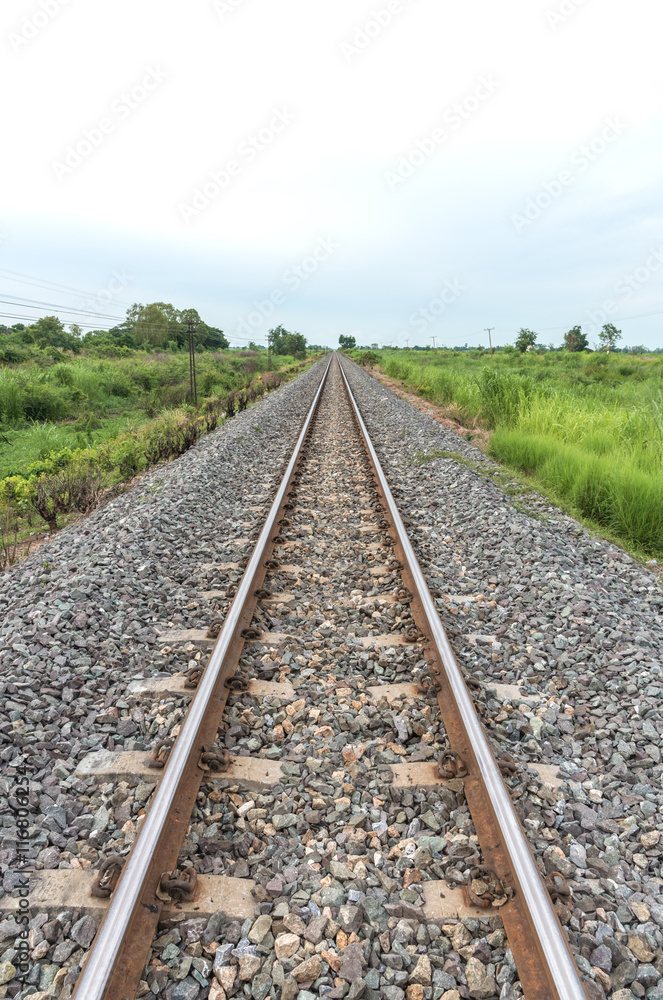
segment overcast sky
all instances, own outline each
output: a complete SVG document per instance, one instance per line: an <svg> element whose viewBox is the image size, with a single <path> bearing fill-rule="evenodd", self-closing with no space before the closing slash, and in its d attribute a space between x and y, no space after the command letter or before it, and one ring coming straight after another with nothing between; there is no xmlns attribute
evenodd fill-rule
<svg viewBox="0 0 663 1000"><path fill-rule="evenodd" d="M663 61L660 54L660 5L652 0L385 0L195 0L187 4L170 0L4 0L2 11L2 209L0 215L1 316L59 315L67 323L110 328L131 302L169 301L178 308L195 307L206 321L225 330L233 343L264 342L269 328L280 323L317 344L336 345L340 333L354 333L360 343L487 344L486 327L494 327L494 343L512 342L519 327L534 329L543 343L559 343L568 327L581 323L593 343L604 321L622 328L624 343L663 347L663 151L661 143ZM100 315L65 313L66 307Z"/></svg>

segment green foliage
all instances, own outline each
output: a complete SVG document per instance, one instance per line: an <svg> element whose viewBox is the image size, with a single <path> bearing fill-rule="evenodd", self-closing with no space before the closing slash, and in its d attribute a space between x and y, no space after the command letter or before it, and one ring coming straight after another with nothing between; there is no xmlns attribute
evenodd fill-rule
<svg viewBox="0 0 663 1000"><path fill-rule="evenodd" d="M447 413L468 427L477 424L492 430L489 452L501 461L533 477L534 481L566 503L571 511L589 519L639 551L658 557L663 553L662 497L663 483L663 360L629 355L564 351L541 355L499 350L493 358L471 358L468 352L380 352L379 365L386 374L403 381L407 387L447 408Z"/></svg>
<svg viewBox="0 0 663 1000"><path fill-rule="evenodd" d="M617 463L613 454L596 454L577 444L563 444L551 437L525 435L517 431L501 429L491 436L489 449L491 455L510 466L535 475L537 480L563 499L568 500L576 512L622 538L630 544L649 554L659 556L663 555L663 476L643 471L624 454Z"/></svg>
<svg viewBox="0 0 663 1000"><path fill-rule="evenodd" d="M306 358L306 339L302 334L296 333L291 333L283 328L281 325L273 329L268 332L268 342L271 346L273 352L278 355L290 355L295 358L302 359Z"/></svg>
<svg viewBox="0 0 663 1000"><path fill-rule="evenodd" d="M59 319L54 316L43 317L27 328L25 332L28 338L37 346L43 348L52 347L70 350L76 353L80 350L80 340L72 334L67 332Z"/></svg>
<svg viewBox="0 0 663 1000"><path fill-rule="evenodd" d="M511 426L516 422L522 409L526 407L534 389L533 380L527 376L513 374L502 372L495 368L486 366L481 371L477 379L483 417L486 425L492 429L501 424Z"/></svg>
<svg viewBox="0 0 663 1000"><path fill-rule="evenodd" d="M339 346L344 350L350 350L356 347L356 337L349 335L339 335Z"/></svg>
<svg viewBox="0 0 663 1000"><path fill-rule="evenodd" d="M69 364L62 361L42 371L32 363L24 369L0 371L2 410L10 437L2 431L0 440L0 492L0 565L17 539L12 532L31 524L35 513L54 531L63 517L74 512L84 513L99 503L109 490L157 463L170 460L185 452L203 435L215 429L226 413L242 410L268 390L278 387L286 376L281 372L259 373L254 351L232 356L205 354L201 360L201 372L208 385L222 379L226 384L225 392L202 399L199 409L164 409L170 398L187 396L188 357L144 356L140 366L124 359L115 362L76 358ZM81 397L83 408L78 419L65 425L48 422L20 426L20 420L36 399L75 409L75 393ZM130 394L134 402L143 401L143 408L121 416L98 416L103 410ZM292 367L293 359L276 357L274 363ZM155 419L145 423L145 409L154 409Z"/></svg>
<svg viewBox="0 0 663 1000"><path fill-rule="evenodd" d="M609 323L604 325L599 335L599 341L602 347L609 351L613 351L621 337L622 331L617 329L613 324Z"/></svg>
<svg viewBox="0 0 663 1000"><path fill-rule="evenodd" d="M586 335L582 333L582 326L573 326L564 336L564 345L567 351L575 353L587 349L588 345L588 339Z"/></svg>
<svg viewBox="0 0 663 1000"><path fill-rule="evenodd" d="M537 334L529 329L521 328L515 342L515 347L522 353L526 352L530 348L535 346L537 338Z"/></svg>

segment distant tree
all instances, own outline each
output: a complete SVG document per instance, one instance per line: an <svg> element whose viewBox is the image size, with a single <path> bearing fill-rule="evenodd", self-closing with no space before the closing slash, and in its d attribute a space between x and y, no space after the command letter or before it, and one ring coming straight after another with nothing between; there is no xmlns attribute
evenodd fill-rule
<svg viewBox="0 0 663 1000"><path fill-rule="evenodd" d="M201 328L196 334L204 338L204 344L206 348L216 350L224 350L229 348L229 342L222 330L208 326L204 322Z"/></svg>
<svg viewBox="0 0 663 1000"><path fill-rule="evenodd" d="M268 332L268 343L272 350L276 354L284 354L284 338L288 331L287 332L281 324Z"/></svg>
<svg viewBox="0 0 663 1000"><path fill-rule="evenodd" d="M83 332L81 327L76 323L70 324L70 330L71 334L79 339L82 337Z"/></svg>
<svg viewBox="0 0 663 1000"><path fill-rule="evenodd" d="M579 352L585 350L588 346L588 339L586 335L582 333L581 326L573 326L564 336L564 347L570 352Z"/></svg>
<svg viewBox="0 0 663 1000"><path fill-rule="evenodd" d="M526 352L528 348L532 347L536 344L537 334L529 329L521 328L515 342L515 347L522 353Z"/></svg>
<svg viewBox="0 0 663 1000"><path fill-rule="evenodd" d="M269 331L268 336L268 341L274 353L282 355L290 355L302 359L306 357L306 338L302 334L288 331L280 324L279 326Z"/></svg>
<svg viewBox="0 0 663 1000"><path fill-rule="evenodd" d="M621 338L622 331L617 329L613 324L609 323L604 325L598 337L601 348L609 352L615 349L617 343Z"/></svg>
<svg viewBox="0 0 663 1000"><path fill-rule="evenodd" d="M47 316L41 318L27 328L24 332L25 336L37 346L41 348L52 347L57 347L74 351L77 354L80 350L80 342L78 338L66 331L61 321L55 316Z"/></svg>
<svg viewBox="0 0 663 1000"><path fill-rule="evenodd" d="M153 303L140 308L135 321L132 332L136 342L144 346L160 346L169 339L170 326L169 318L161 308L161 304Z"/></svg>
<svg viewBox="0 0 663 1000"><path fill-rule="evenodd" d="M356 347L356 337L349 335L339 335L339 345L342 349L347 350L352 349Z"/></svg>

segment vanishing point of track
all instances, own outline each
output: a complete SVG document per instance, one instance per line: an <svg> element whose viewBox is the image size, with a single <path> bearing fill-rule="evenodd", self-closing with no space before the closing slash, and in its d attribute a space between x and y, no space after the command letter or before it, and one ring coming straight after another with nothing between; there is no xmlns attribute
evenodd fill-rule
<svg viewBox="0 0 663 1000"><path fill-rule="evenodd" d="M295 507L299 476L304 468L312 435L325 435L327 424L319 415L326 396L343 410L344 432L362 443L373 516L375 535L399 567L411 618L407 640L419 645L426 662L425 691L437 700L448 744L438 763L439 780L460 779L478 837L484 864L472 888L493 901L478 904L492 906L502 919L527 1000L581 1000L586 996L563 932L516 815L507 790L447 638L388 485L339 360L332 355L267 518L158 785L141 830L130 853L76 987L75 1000L133 1000L149 954L164 903L162 876L177 869L180 851L206 770L200 768L201 754L214 751L217 735L245 643L252 637L251 626L268 570L276 568L271 553L290 527L286 514Z"/></svg>

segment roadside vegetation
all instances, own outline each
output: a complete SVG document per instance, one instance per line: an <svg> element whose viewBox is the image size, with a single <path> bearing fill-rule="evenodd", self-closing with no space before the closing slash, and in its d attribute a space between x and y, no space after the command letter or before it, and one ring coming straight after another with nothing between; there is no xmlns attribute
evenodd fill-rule
<svg viewBox="0 0 663 1000"><path fill-rule="evenodd" d="M492 356L488 352L420 351L392 350L351 352L357 362L376 366L388 376L402 382L410 390L444 408L445 414L467 428L489 431L488 453L500 462L531 477L532 483L575 515L622 542L642 558L663 558L663 357L565 350L536 352L502 348Z"/></svg>
<svg viewBox="0 0 663 1000"><path fill-rule="evenodd" d="M52 531L122 489L135 475L183 453L203 436L308 365L305 339L280 327L270 333L270 349L229 350L223 332L199 325L200 338L194 339L197 395L192 397L188 338L178 337L181 325L161 329L161 345L155 346L153 329L145 321L142 340L138 340L140 314L130 329L82 337L68 333L55 317L48 317L29 327L0 328L0 569L28 550L30 539L47 529ZM150 307L146 307L153 323L157 322Z"/></svg>

